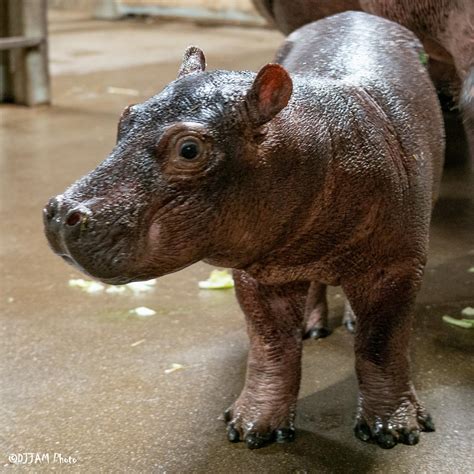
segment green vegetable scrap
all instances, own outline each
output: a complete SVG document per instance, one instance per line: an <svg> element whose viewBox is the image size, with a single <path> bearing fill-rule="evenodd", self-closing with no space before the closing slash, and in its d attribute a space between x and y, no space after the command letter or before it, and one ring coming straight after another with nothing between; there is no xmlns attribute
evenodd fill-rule
<svg viewBox="0 0 474 474"><path fill-rule="evenodd" d="M138 307L131 310L128 312L131 314L142 317L147 317L152 316L156 314L156 311L153 310L147 307Z"/></svg>
<svg viewBox="0 0 474 474"><path fill-rule="evenodd" d="M208 279L204 281L199 281L198 286L202 289L225 289L234 288L234 283L233 278L227 270L213 270L210 275Z"/></svg>
<svg viewBox="0 0 474 474"><path fill-rule="evenodd" d="M419 54L419 58L422 65L426 66L428 64L429 58L428 54L425 53L427 52L421 51Z"/></svg>
<svg viewBox="0 0 474 474"><path fill-rule="evenodd" d="M95 281L86 280L82 279L70 279L68 283L70 287L78 288L88 293L95 293L102 292L105 287L101 284Z"/></svg>
<svg viewBox="0 0 474 474"><path fill-rule="evenodd" d="M461 313L463 316L474 317L474 308L472 307L465 307L461 312Z"/></svg>
<svg viewBox="0 0 474 474"><path fill-rule="evenodd" d="M139 340L131 344L130 343L130 347L135 347L141 344L146 341L146 339L142 339L140 340Z"/></svg>
<svg viewBox="0 0 474 474"><path fill-rule="evenodd" d="M112 287L108 287L106 291L108 293L115 293L130 292L136 295L141 293L153 291L154 287L156 283L156 279L153 280L134 282L129 283L124 285Z"/></svg>
<svg viewBox="0 0 474 474"><path fill-rule="evenodd" d="M165 374L169 374L174 372L177 371L186 369L186 367L184 365L176 363L172 363L174 364L171 364L171 368L166 369L164 372Z"/></svg>
<svg viewBox="0 0 474 474"><path fill-rule="evenodd" d="M467 329L473 329L474 327L474 319L455 319L448 315L444 315L442 318L444 322L459 327Z"/></svg>
<svg viewBox="0 0 474 474"><path fill-rule="evenodd" d="M108 294L129 294L131 293L135 295L145 292L153 291L156 279L146 281L127 283L129 284L115 286L105 285L92 280L76 279L70 279L68 283L70 287L77 288L88 293L99 293L104 292Z"/></svg>
<svg viewBox="0 0 474 474"><path fill-rule="evenodd" d="M470 267L468 270L469 273L474 273L474 267Z"/></svg>

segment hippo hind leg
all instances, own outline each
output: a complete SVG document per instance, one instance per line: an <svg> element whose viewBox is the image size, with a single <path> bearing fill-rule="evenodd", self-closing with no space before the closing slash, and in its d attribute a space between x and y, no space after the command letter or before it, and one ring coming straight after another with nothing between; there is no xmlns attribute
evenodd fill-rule
<svg viewBox="0 0 474 474"><path fill-rule="evenodd" d="M305 319L304 338L318 339L327 337L330 333L328 326L328 320L327 287L326 285L315 281L313 281L310 286L306 302L305 313Z"/></svg>
<svg viewBox="0 0 474 474"><path fill-rule="evenodd" d="M343 324L350 333L353 334L355 333L356 323L356 316L352 308L348 299L346 299L345 304L343 318L342 323L343 321Z"/></svg>
<svg viewBox="0 0 474 474"><path fill-rule="evenodd" d="M355 349L356 369L359 385L359 406L354 430L357 437L364 441L373 440L383 448L392 448L398 443L412 445L417 444L421 431L434 431L434 425L430 416L419 401L410 378L408 345L412 319L412 309L423 271L423 264L416 259L408 257L392 265L376 270L353 281L345 283L344 289L357 315L357 328L355 336Z"/></svg>
<svg viewBox="0 0 474 474"><path fill-rule="evenodd" d="M328 323L327 285L313 281L310 286L305 309L305 317L304 338L309 339L317 339L324 338L331 334ZM356 317L348 300L346 299L342 323L351 334L355 332Z"/></svg>

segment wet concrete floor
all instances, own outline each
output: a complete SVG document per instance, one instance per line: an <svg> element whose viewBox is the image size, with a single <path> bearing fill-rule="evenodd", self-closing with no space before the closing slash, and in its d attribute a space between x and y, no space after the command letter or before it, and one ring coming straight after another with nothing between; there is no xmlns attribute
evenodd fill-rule
<svg viewBox="0 0 474 474"><path fill-rule="evenodd" d="M68 279L83 277L51 253L42 234L41 210L48 197L57 193L104 158L114 143L117 118L125 105L146 99L175 77L183 48L193 42L207 50L209 68L255 69L270 60L281 37L276 32L254 29L196 27L188 24L101 23L59 13L52 16L51 50L54 106L32 109L10 106L0 107L1 284L0 415L0 471L152 472L332 473L359 472L403 473L473 471L473 332L443 324L442 315L460 316L462 308L474 305L474 274L467 271L474 266L474 177L462 164L446 169L441 197L434 213L430 258L422 291L418 298L412 352L415 385L437 423L437 432L424 435L416 447L398 446L389 452L356 440L351 433L356 399L352 338L340 326L342 300L337 288L331 291L331 323L334 333L326 340L305 342L302 381L297 418L298 438L293 444L271 446L254 452L226 441L221 413L236 398L244 382L247 340L243 318L231 290L210 292L197 289L198 280L206 278L211 268L202 263L159 280L151 292L144 294L89 294L68 286ZM17 453L49 453L50 459L20 468L9 462L8 455ZM156 316L141 318L128 314L130 309L143 305L157 310ZM63 461L70 456L77 461L72 467ZM185 368L168 372L174 363Z"/></svg>

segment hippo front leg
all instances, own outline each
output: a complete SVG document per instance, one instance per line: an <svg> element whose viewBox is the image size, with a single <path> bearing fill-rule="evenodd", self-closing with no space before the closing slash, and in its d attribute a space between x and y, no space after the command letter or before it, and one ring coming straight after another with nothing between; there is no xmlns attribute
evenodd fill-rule
<svg viewBox="0 0 474 474"><path fill-rule="evenodd" d="M400 442L411 445L418 443L420 431L434 431L434 425L429 415L418 400L410 378L408 346L412 322L411 311L420 282L424 265L418 264L407 265L406 261L379 270L346 284L344 288L357 317L355 341L356 370L359 383L359 405L355 429L355 435L363 441L374 440L383 448L391 448Z"/></svg>
<svg viewBox="0 0 474 474"><path fill-rule="evenodd" d="M225 413L225 418L229 440L233 442L244 440L249 448L254 449L274 441L285 442L294 440L294 419L300 382L303 319L306 295L309 287L309 283L291 283L279 286L262 285L243 271L234 271L237 298L245 314L250 344L245 385L238 399Z"/></svg>

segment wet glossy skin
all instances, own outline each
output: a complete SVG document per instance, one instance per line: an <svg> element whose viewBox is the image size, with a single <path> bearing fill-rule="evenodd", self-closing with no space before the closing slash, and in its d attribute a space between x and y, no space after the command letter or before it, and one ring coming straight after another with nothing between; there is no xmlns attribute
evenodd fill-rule
<svg viewBox="0 0 474 474"><path fill-rule="evenodd" d="M450 102L447 106L448 111L456 105L462 110L467 139L470 143L472 162L474 167L474 2L469 0L299 0L289 2L285 0L253 0L254 4L261 13L284 34L288 34L300 27L313 21L348 10L361 10L378 15L399 23L413 31L422 42L429 57L429 66L430 74L439 93L444 97L450 97Z"/></svg>
<svg viewBox="0 0 474 474"><path fill-rule="evenodd" d="M417 399L410 380L407 351L411 309L425 265L431 207L436 197L443 156L443 137L441 115L435 92L419 59L420 45L411 33L395 24L363 13L347 13L319 22L295 32L276 55L281 65L267 65L257 74L220 71L205 73L202 53L196 48L188 50L178 79L157 96L127 111L122 118L117 146L105 162L50 203L45 212L46 232L54 251L65 254L92 275L113 282L163 275L201 259L235 269L237 296L247 318L250 346L246 385L237 401L227 410L228 436L233 442L243 438L251 449L273 441L288 441L294 438L293 422L299 383L301 347L306 312L320 305L317 297L309 307L305 305L311 282L314 291L320 285L342 285L359 320L356 338L356 366L360 387L360 405L356 434L364 440L373 438L383 447L392 447L398 442L416 444L420 430L432 430L432 422ZM180 147L183 141L197 140L201 149L196 159L186 160Z"/></svg>
<svg viewBox="0 0 474 474"><path fill-rule="evenodd" d="M234 181L235 170L241 149L245 149L245 137L236 133L234 140L227 134L234 118L230 114L233 100L241 99L254 77L251 73L216 72L184 76L167 87L163 92L144 103L126 109L119 124L118 142L108 159L90 174L81 179L60 196L56 197L45 212L48 238L53 249L90 274L110 283L122 283L126 281L150 278L172 272L206 257L213 258L215 251L231 265L244 264L254 257L245 249L245 255L236 255L238 248L232 248L232 256L226 257L221 246L214 248L222 232L221 222L225 215L234 215L235 197L239 192ZM177 156L177 146L187 137L198 139L203 152L197 159L188 161ZM229 100L228 108L222 110L218 103L227 95ZM241 240L238 234L234 233L229 239ZM249 212L242 218L255 219ZM83 214L71 222L71 215ZM226 205L227 209L220 211L220 205ZM232 157L229 151L237 150Z"/></svg>

